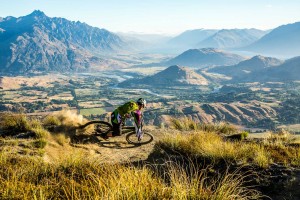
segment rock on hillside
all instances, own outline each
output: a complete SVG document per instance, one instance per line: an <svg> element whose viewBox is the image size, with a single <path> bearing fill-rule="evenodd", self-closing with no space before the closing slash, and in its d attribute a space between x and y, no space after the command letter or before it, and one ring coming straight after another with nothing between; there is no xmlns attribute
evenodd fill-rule
<svg viewBox="0 0 300 200"><path fill-rule="evenodd" d="M233 77L237 77L242 76L248 74L257 70L262 70L262 69L270 67L279 65L283 63L283 61L275 58L269 57L264 57L259 55L251 58L247 60L241 62L235 65L229 66L220 66L209 69L208 72L210 72L222 74Z"/></svg>
<svg viewBox="0 0 300 200"><path fill-rule="evenodd" d="M114 51L120 49L124 42L116 35L104 29L92 27L84 23L69 21L63 18L53 18L47 17L42 11L35 11L29 15L17 18L13 17L7 17L0 21L0 27L2 31L0 33L0 71L5 72L11 72L18 73L34 71L76 71L85 70L93 65L99 65L105 61L94 54L100 54Z"/></svg>
<svg viewBox="0 0 300 200"><path fill-rule="evenodd" d="M166 87L175 86L196 85L208 85L208 81L202 76L198 74L192 70L185 67L180 67L176 65L172 66L171 66L164 70L154 75L150 76L140 79L131 79L123 82L119 85L128 87L138 85L148 85L152 87Z"/></svg>
<svg viewBox="0 0 300 200"><path fill-rule="evenodd" d="M178 56L166 62L167 65L177 65L193 67L202 68L209 66L222 65L231 65L236 64L243 60L245 60L245 58L239 55L226 52L223 51L218 49L210 48L205 48L201 49L191 49L187 51L184 52Z"/></svg>

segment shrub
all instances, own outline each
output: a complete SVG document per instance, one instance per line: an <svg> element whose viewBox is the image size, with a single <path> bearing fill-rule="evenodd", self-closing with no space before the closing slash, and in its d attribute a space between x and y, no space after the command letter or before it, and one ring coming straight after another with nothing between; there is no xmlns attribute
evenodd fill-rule
<svg viewBox="0 0 300 200"><path fill-rule="evenodd" d="M6 114L2 114L0 118L1 118L0 126L3 131L5 131L6 135L16 135L16 134L29 131L31 127L30 128L30 123L27 117L23 114L19 114L5 113Z"/></svg>
<svg viewBox="0 0 300 200"><path fill-rule="evenodd" d="M228 136L226 136L226 138L234 141L238 141L246 139L246 136L247 138L249 133L247 131L243 131L243 132L235 134L232 134Z"/></svg>
<svg viewBox="0 0 300 200"><path fill-rule="evenodd" d="M241 132L241 134L242 137L240 138L245 139L249 136L249 132L245 131Z"/></svg>

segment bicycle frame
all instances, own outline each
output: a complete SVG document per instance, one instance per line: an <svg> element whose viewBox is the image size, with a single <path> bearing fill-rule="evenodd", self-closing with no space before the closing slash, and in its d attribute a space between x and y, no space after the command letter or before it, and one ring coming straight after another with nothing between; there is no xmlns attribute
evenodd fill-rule
<svg viewBox="0 0 300 200"><path fill-rule="evenodd" d="M126 139L128 143L139 145L151 143L149 142L153 141L154 136L149 133L143 132L142 131L142 136L139 136L137 137L135 127L133 126L122 126L122 135L126 135ZM90 125L94 125L94 134L97 136L104 134L112 133L113 129L111 124L107 122L103 121L91 121L87 123L78 127L78 128L82 129ZM148 138L147 139L142 141L143 136L144 137ZM114 137L116 136L112 136L110 137ZM136 139L137 138L138 138L137 142Z"/></svg>

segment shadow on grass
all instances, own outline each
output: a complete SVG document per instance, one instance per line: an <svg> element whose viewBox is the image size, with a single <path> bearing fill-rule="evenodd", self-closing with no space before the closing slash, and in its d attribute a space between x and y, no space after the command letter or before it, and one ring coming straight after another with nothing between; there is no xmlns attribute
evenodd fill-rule
<svg viewBox="0 0 300 200"><path fill-rule="evenodd" d="M71 143L76 144L99 144L100 147L108 148L121 149L127 149L139 147L140 145L135 144L131 144L127 143L125 137L124 139L121 135L119 140L119 141L113 141L105 140L99 136L95 135L75 135L71 137ZM125 140L120 142L120 138L122 140L122 138ZM113 140L111 137L110 140Z"/></svg>
<svg viewBox="0 0 300 200"><path fill-rule="evenodd" d="M124 142L120 141L102 141L98 144L102 147L109 148L122 149L126 149L135 148L141 146L141 145L134 144L130 144L125 141Z"/></svg>

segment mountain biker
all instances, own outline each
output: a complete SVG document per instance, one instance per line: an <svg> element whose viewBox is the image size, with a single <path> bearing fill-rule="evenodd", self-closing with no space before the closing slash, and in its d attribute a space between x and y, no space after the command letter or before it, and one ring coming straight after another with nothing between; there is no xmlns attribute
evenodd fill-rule
<svg viewBox="0 0 300 200"><path fill-rule="evenodd" d="M136 130L137 136L141 134L143 113L142 112L143 108L145 108L146 104L146 100L142 98L139 98L136 102L132 101L130 101L120 106L112 112L111 117L111 121L113 128L113 132L111 136L120 136L122 133L122 127L125 123L126 118L134 117L134 123ZM108 138L108 134L102 134L102 138L106 139Z"/></svg>

